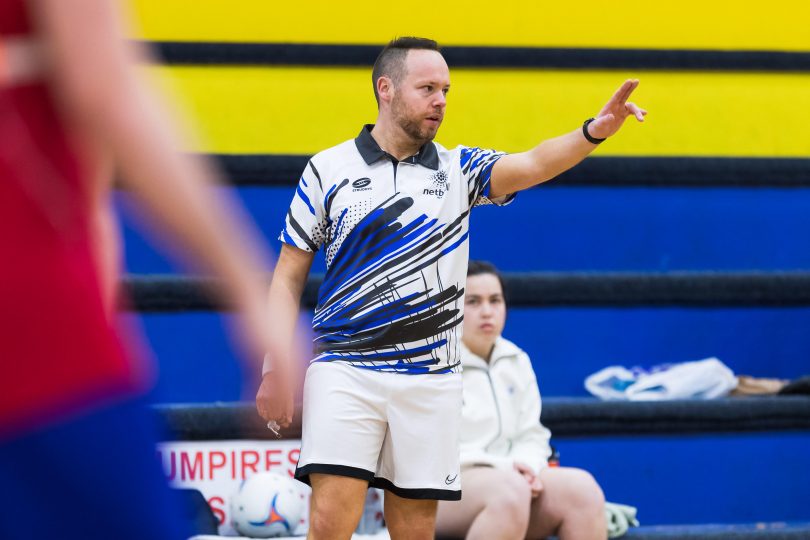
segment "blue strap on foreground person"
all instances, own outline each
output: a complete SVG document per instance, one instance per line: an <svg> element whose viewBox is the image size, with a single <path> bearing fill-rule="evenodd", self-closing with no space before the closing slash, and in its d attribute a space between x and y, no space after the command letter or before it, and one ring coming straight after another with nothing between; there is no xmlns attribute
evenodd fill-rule
<svg viewBox="0 0 810 540"><path fill-rule="evenodd" d="M281 234L282 248L269 293L270 310L288 314L277 322L282 335L294 335L297 309L316 251L323 249L328 266L314 315L315 357L305 376L302 446L296 477L312 486L309 539L348 539L357 526L368 485L385 488L385 519L392 538L433 538L437 501L460 499L458 432L461 407L460 334L468 253L469 213L476 204L507 204L515 193L555 177L587 157L601 141L617 132L629 115L641 121L647 112L627 101L639 81L626 80L597 116L568 133L543 142L529 151L509 155L472 146L447 149L433 141L444 118L450 86L450 71L435 41L411 37L394 40L381 51L371 73L379 112L375 124L364 127L358 136L315 155L304 169ZM283 354L268 359L257 398L257 410L268 421L277 421L278 389L287 386L290 369Z"/></svg>

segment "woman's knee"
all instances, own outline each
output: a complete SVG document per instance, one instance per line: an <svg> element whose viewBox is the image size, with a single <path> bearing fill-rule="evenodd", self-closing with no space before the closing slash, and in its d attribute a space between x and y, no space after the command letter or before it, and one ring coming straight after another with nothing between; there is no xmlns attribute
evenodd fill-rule
<svg viewBox="0 0 810 540"><path fill-rule="evenodd" d="M528 525L531 501L531 489L525 478L516 471L504 471L499 482L494 485L487 502L487 507L503 516L504 521L512 523L519 527L524 527Z"/></svg>
<svg viewBox="0 0 810 540"><path fill-rule="evenodd" d="M569 469L567 481L567 488L569 501L572 506L576 508L579 515L585 514L592 515L599 517L604 515L604 510L605 498L602 490L595 478L587 471L579 469Z"/></svg>
<svg viewBox="0 0 810 540"><path fill-rule="evenodd" d="M596 508L601 511L604 507L605 499L603 491L596 480L588 471L580 470L581 493L583 498L583 503Z"/></svg>

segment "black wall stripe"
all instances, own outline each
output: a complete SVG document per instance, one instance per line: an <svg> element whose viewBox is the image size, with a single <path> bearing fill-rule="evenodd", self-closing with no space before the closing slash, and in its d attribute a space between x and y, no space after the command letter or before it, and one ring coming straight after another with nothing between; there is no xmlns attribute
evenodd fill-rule
<svg viewBox="0 0 810 540"><path fill-rule="evenodd" d="M596 157L587 159L558 178L559 185L697 187L810 187L810 159L796 158L658 157Z"/></svg>
<svg viewBox="0 0 810 540"><path fill-rule="evenodd" d="M810 159L798 158L657 157L591 157L546 185L543 188L572 186L707 187L760 187L764 188L781 187L810 187ZM219 155L211 156L217 159L233 183L240 186L296 186L311 155L273 155L269 154Z"/></svg>
<svg viewBox="0 0 810 540"><path fill-rule="evenodd" d="M810 52L697 50L658 49L565 48L514 47L448 46L441 49L450 67L577 69L737 71L810 72ZM324 66L371 66L382 47L375 45L334 45L312 44L191 42L151 42L165 63L176 65L301 65Z"/></svg>
<svg viewBox="0 0 810 540"><path fill-rule="evenodd" d="M604 402L592 399L562 398L543 398L542 422L551 428L555 436L600 436L653 434L664 435L713 432L718 433L795 430L810 430L810 398L781 395L777 396L760 396L755 399L727 398L708 400L679 400L655 402Z"/></svg>
<svg viewBox="0 0 810 540"><path fill-rule="evenodd" d="M694 307L772 307L810 306L810 272L739 272L733 273L686 272L660 274L646 273L505 273L506 292L510 306L536 307L585 306L613 308L671 306ZM143 312L177 312L221 309L217 303L203 292L203 286L216 285L216 280L165 275L129 275L122 281L130 299L130 308ZM322 278L314 275L308 280L301 303L312 308L317 300L317 290Z"/></svg>
<svg viewBox="0 0 810 540"><path fill-rule="evenodd" d="M542 422L558 437L637 435L666 435L679 436L686 433L738 433L810 429L810 400L802 396L763 396L754 398L731 398L708 400L679 400L655 402L604 402L588 398L543 398ZM235 403L158 405L153 409L164 427L168 440L196 440L275 439L256 412L255 403ZM301 411L298 405L292 426L281 431L284 438L301 438Z"/></svg>
<svg viewBox="0 0 810 540"><path fill-rule="evenodd" d="M245 186L293 186L297 185L311 156L305 155L246 154L233 155L218 154L210 156L219 162L233 184Z"/></svg>

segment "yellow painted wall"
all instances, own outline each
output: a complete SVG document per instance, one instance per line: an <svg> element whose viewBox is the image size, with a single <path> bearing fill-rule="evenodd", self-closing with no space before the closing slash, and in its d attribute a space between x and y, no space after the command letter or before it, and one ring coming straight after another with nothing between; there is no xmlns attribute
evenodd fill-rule
<svg viewBox="0 0 810 540"><path fill-rule="evenodd" d="M399 35L419 35L433 38L446 45L673 48L745 49L810 51L810 3L806 0L773 0L766 2L719 0L680 0L671 2L582 0L573 3L544 0L508 0L504 2L451 0L405 3L364 0L356 1L310 0L294 2L269 0L133 0L132 5L139 28L132 31L135 36L150 40L382 44Z"/></svg>
<svg viewBox="0 0 810 540"><path fill-rule="evenodd" d="M457 69L452 72L447 116L436 140L449 147L460 143L516 151L527 149L541 140L578 127L585 118L595 114L625 77L638 77L642 81L633 99L651 112L645 125L628 125L616 139L604 143L596 153L603 155L783 156L810 157L810 138L807 134L810 106L810 75L763 74L718 74L671 72L603 72ZM170 82L200 124L203 141L195 150L226 153L313 153L355 136L363 122L374 122L376 112L368 68L322 68L150 67L161 80Z"/></svg>

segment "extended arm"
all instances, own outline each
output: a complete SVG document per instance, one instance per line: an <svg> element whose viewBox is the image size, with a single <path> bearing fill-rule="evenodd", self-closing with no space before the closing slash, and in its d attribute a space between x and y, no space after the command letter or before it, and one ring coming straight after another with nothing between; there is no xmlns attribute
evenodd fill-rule
<svg viewBox="0 0 810 540"><path fill-rule="evenodd" d="M569 133L544 141L529 151L504 156L493 166L489 198L494 199L528 188L551 179L579 163L593 151L597 145L586 138L581 127ZM627 100L638 85L638 80L627 80L616 92L587 128L589 135L594 139L605 139L618 131L627 117L633 115L640 123L648 112Z"/></svg>

